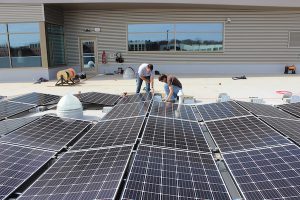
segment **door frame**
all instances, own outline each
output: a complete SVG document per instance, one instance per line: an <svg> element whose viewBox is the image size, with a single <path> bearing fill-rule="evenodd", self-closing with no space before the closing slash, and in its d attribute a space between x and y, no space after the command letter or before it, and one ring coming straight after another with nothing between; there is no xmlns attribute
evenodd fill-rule
<svg viewBox="0 0 300 200"><path fill-rule="evenodd" d="M99 70L98 69L99 64L98 61L98 54L97 41L97 37L95 36L79 36L78 38L79 52L79 56L80 68L81 72L84 72L83 59L82 42L85 41L94 41L94 46L95 62L95 68L93 71L89 71L87 72L91 72L96 75L97 75Z"/></svg>

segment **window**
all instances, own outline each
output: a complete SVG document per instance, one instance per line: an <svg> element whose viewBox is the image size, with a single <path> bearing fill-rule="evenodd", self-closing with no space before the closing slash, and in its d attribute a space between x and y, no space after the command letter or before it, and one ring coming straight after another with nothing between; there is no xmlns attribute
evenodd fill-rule
<svg viewBox="0 0 300 200"><path fill-rule="evenodd" d="M64 33L63 26L61 25L59 25L47 23L46 25L47 35L47 41L48 57L49 65L52 66L58 66L65 65L65 54L64 37Z"/></svg>
<svg viewBox="0 0 300 200"><path fill-rule="evenodd" d="M292 48L300 48L300 31L290 31L289 34L289 47Z"/></svg>
<svg viewBox="0 0 300 200"><path fill-rule="evenodd" d="M0 24L0 68L8 68L10 67L9 52L8 45L7 32L7 28L5 24Z"/></svg>
<svg viewBox="0 0 300 200"><path fill-rule="evenodd" d="M223 43L224 33L223 35L224 23L177 23L175 24L128 24L128 51L182 51L209 52L218 52L223 51Z"/></svg>

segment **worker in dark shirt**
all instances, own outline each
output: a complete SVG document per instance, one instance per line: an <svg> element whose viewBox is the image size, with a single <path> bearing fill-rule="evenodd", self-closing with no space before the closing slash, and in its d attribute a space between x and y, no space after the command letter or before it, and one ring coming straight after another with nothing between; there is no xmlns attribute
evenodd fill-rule
<svg viewBox="0 0 300 200"><path fill-rule="evenodd" d="M181 91L182 89L182 85L180 81L174 76L172 75L168 75L162 74L161 76L160 74L159 80L160 82L164 82L165 83L164 88L166 96L165 100L168 102L175 102L176 98L177 100L177 95L180 89Z"/></svg>

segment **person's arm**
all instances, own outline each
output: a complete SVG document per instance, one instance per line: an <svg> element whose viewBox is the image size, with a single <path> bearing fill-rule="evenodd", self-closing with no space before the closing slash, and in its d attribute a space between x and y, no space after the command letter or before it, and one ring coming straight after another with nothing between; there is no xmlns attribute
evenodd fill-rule
<svg viewBox="0 0 300 200"><path fill-rule="evenodd" d="M171 101L171 97L173 96L174 91L172 85L169 85L169 94L167 98L166 99L167 103L169 101Z"/></svg>
<svg viewBox="0 0 300 200"><path fill-rule="evenodd" d="M139 75L140 78L147 83L150 81L146 78L147 77L142 76Z"/></svg>

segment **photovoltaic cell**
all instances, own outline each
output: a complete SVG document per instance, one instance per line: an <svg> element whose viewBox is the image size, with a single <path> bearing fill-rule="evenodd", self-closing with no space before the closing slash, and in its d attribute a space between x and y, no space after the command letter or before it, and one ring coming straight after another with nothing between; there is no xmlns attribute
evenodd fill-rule
<svg viewBox="0 0 300 200"><path fill-rule="evenodd" d="M217 144L222 152L235 151L254 148L265 147L272 145L279 145L286 144L291 142L285 138L276 131L255 117L253 116L247 117L235 118L223 120L207 122L206 124L209 130Z"/></svg>
<svg viewBox="0 0 300 200"><path fill-rule="evenodd" d="M268 116L282 118L293 119L297 118L285 112L281 111L281 110L270 105L260 104L247 102L237 101L238 105L239 104L254 114L258 116Z"/></svg>
<svg viewBox="0 0 300 200"><path fill-rule="evenodd" d="M96 199L107 200L114 199L118 188L121 181L130 156L132 147L124 146L126 147L111 148L87 151L71 152L65 154L50 168L28 189L25 192L19 199L24 200L58 199L63 200L69 199L70 200L76 199L77 200L91 200Z"/></svg>
<svg viewBox="0 0 300 200"><path fill-rule="evenodd" d="M0 122L0 136L3 135L8 134L8 133L13 131L35 120L39 118L37 117L25 117L23 118L9 119L1 121Z"/></svg>
<svg viewBox="0 0 300 200"><path fill-rule="evenodd" d="M133 118L129 118L99 122L74 145L71 150L80 150L85 149L105 147L112 146L125 145L134 144L141 130L145 117L135 117Z"/></svg>
<svg viewBox="0 0 300 200"><path fill-rule="evenodd" d="M292 120L276 118L265 117L261 117L261 119L274 128L283 134L287 136L299 144L300 144L300 120Z"/></svg>
<svg viewBox="0 0 300 200"><path fill-rule="evenodd" d="M19 114L23 112L28 111L36 107L36 105L20 103L16 102L9 101L3 100L4 101L0 101L0 120L2 120L6 118L11 117L15 115Z"/></svg>
<svg viewBox="0 0 300 200"><path fill-rule="evenodd" d="M236 103L232 101L228 101L230 102L215 103L202 105L198 105L197 108L201 115L204 121L216 120L220 119L224 119L228 118L235 117L250 115L250 113Z"/></svg>
<svg viewBox="0 0 300 200"><path fill-rule="evenodd" d="M158 102L154 101L151 110L150 115L155 116L171 118L188 120L193 121L202 120L197 118L196 117L196 116L192 107L193 106L187 105L183 105L175 104L167 102Z"/></svg>
<svg viewBox="0 0 300 200"><path fill-rule="evenodd" d="M78 95L76 95L79 99L80 101L85 103L96 104L104 106L114 106L120 98L120 95L109 94L105 93L92 92L88 92L86 93L82 93Z"/></svg>
<svg viewBox="0 0 300 200"><path fill-rule="evenodd" d="M0 138L0 142L4 142L13 144L20 145L28 146L34 148L40 148L55 151L59 151L65 147L79 135L83 132L90 123L85 121L76 120L64 119L58 117L48 116L43 116L43 117L35 121L12 132L11 133Z"/></svg>
<svg viewBox="0 0 300 200"><path fill-rule="evenodd" d="M276 199L300 199L300 149L295 145L289 145L285 146L269 148L240 152L231 153L223 155L225 161L243 194L247 200Z"/></svg>
<svg viewBox="0 0 300 200"><path fill-rule="evenodd" d="M207 144L202 131L198 123L193 121L189 121L166 118L156 117L150 116L148 120L147 124L145 128L142 140L142 144L151 145L176 149L190 150L197 151L208 152L210 151Z"/></svg>
<svg viewBox="0 0 300 200"><path fill-rule="evenodd" d="M133 103L147 101L151 101L152 99L152 94L150 93L140 93L138 94L130 95L122 97L118 103L119 104L124 104Z"/></svg>
<svg viewBox="0 0 300 200"><path fill-rule="evenodd" d="M300 102L298 103L285 104L277 106L278 107L283 110L289 113L298 117L299 119L300 117Z"/></svg>
<svg viewBox="0 0 300 200"><path fill-rule="evenodd" d="M28 179L44 165L54 156L54 153L46 151L39 150L7 144L0 144L0 199L5 199L11 194L22 184Z"/></svg>
<svg viewBox="0 0 300 200"><path fill-rule="evenodd" d="M144 146L140 146L138 150L127 182L125 191L122 198L123 200L132 199L136 200L147 199L152 200L156 199L167 200L180 200L185 199L189 200L212 199L221 199L223 200L230 199L227 191L218 171L215 163L211 155L166 149Z"/></svg>
<svg viewBox="0 0 300 200"><path fill-rule="evenodd" d="M122 104L114 106L112 110L103 117L102 120L106 120L115 119L125 118L139 116L145 116L147 113L149 109L150 103L148 102L138 102L140 103Z"/></svg>
<svg viewBox="0 0 300 200"><path fill-rule="evenodd" d="M32 93L31 93L20 96L10 99L10 101L25 103L38 105L39 106L45 106L50 105L57 104L61 97L57 95L53 95L49 94L39 93L34 92Z"/></svg>

